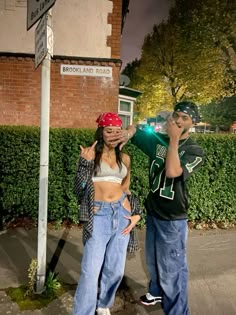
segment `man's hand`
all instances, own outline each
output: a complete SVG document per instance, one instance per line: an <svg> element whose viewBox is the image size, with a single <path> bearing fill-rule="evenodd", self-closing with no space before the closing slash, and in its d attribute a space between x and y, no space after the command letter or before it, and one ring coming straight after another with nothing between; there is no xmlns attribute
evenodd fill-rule
<svg viewBox="0 0 236 315"><path fill-rule="evenodd" d="M90 161L95 159L95 147L97 143L97 141L95 141L92 145L92 146L85 148L84 149L82 145L80 145L81 153L81 157L82 157L87 160Z"/></svg>
<svg viewBox="0 0 236 315"><path fill-rule="evenodd" d="M166 127L167 133L170 139L175 139L179 140L179 139L181 136L184 130L184 128L178 126L172 117L168 117L166 124Z"/></svg>

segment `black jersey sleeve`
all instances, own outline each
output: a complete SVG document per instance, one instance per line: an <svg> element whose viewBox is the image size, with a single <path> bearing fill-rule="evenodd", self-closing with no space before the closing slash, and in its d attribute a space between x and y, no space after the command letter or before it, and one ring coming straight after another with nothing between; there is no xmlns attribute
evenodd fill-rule
<svg viewBox="0 0 236 315"><path fill-rule="evenodd" d="M186 146L186 149L184 153L180 158L181 165L183 170L183 179L184 181L195 172L196 172L203 163L205 159L205 155L201 147L195 143L191 143L193 144Z"/></svg>
<svg viewBox="0 0 236 315"><path fill-rule="evenodd" d="M137 129L137 130L134 136L132 137L131 142L135 145L149 157L149 158L154 159L156 155L156 145L159 144L163 145L167 147L166 139L160 134L151 132L147 132L140 129Z"/></svg>

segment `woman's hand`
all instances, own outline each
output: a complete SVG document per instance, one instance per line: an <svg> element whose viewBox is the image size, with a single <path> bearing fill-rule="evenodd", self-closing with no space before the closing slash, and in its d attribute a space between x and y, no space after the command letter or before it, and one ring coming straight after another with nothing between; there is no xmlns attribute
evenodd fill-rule
<svg viewBox="0 0 236 315"><path fill-rule="evenodd" d="M126 143L128 142L131 137L135 134L136 130L135 126L130 125L126 130L121 130L115 134L111 134L108 136L108 140L113 146L117 146L119 143L119 149L121 150Z"/></svg>
<svg viewBox="0 0 236 315"><path fill-rule="evenodd" d="M81 153L81 157L82 157L87 160L90 161L95 159L95 147L97 143L97 141L95 141L92 145L92 146L85 148L84 149L82 145L80 145Z"/></svg>
<svg viewBox="0 0 236 315"><path fill-rule="evenodd" d="M129 234L130 232L135 226L140 219L142 217L139 215L135 215L131 216L123 216L127 219L130 220L130 224L122 231L122 234L125 235Z"/></svg>

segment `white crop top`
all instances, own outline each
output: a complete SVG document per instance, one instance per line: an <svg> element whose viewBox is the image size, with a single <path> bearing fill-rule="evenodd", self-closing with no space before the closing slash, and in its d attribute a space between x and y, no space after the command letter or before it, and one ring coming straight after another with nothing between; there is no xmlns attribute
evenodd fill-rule
<svg viewBox="0 0 236 315"><path fill-rule="evenodd" d="M118 164L115 168L111 168L106 162L102 161L101 160L100 167L96 175L97 176L93 175L92 180L94 182L99 182L104 181L117 183L121 184L122 180L126 177L127 173L127 169L126 165L122 162L121 166L122 166L120 171Z"/></svg>

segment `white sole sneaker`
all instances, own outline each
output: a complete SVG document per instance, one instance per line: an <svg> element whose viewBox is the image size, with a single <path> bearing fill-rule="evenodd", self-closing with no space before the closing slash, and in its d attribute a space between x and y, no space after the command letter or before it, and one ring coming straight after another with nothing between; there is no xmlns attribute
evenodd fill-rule
<svg viewBox="0 0 236 315"><path fill-rule="evenodd" d="M162 297L160 296L155 297L153 296L149 293L146 294L140 297L140 301L143 305L148 306L152 306L158 303L162 303Z"/></svg>
<svg viewBox="0 0 236 315"><path fill-rule="evenodd" d="M97 314L98 315L111 315L110 312L109 308L97 308L96 312Z"/></svg>

